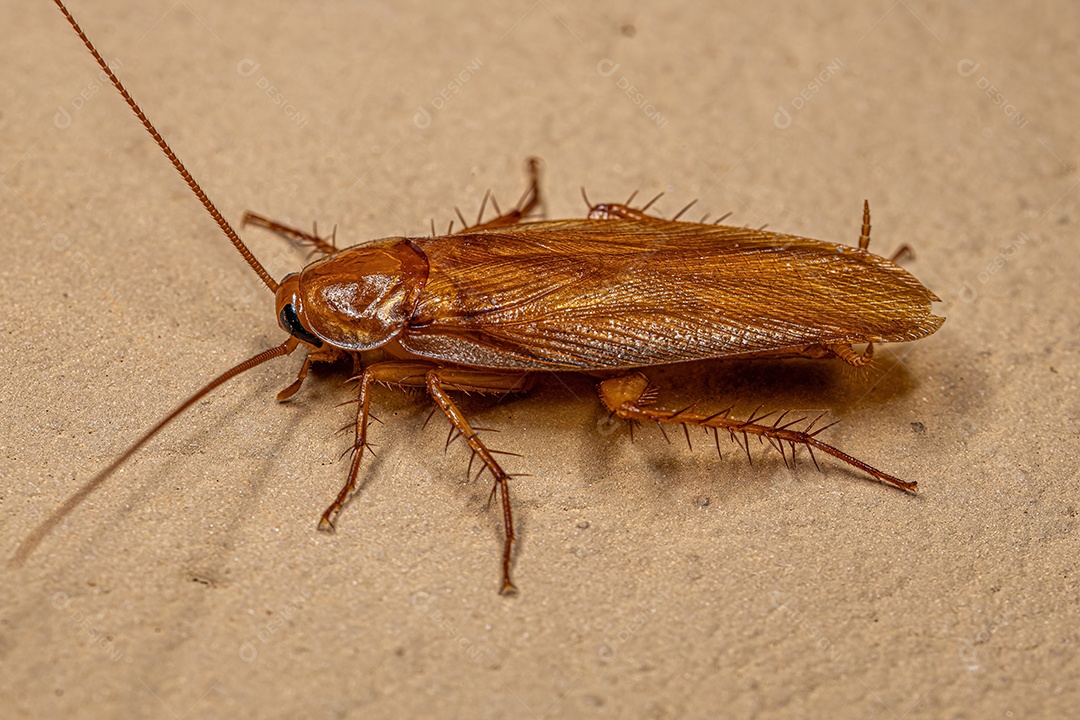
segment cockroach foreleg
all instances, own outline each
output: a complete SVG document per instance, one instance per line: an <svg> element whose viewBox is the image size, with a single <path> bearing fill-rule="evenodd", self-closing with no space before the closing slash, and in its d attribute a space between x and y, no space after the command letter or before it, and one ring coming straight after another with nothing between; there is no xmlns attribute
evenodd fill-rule
<svg viewBox="0 0 1080 720"><path fill-rule="evenodd" d="M515 592L516 588L510 579L510 568L513 544L515 537L509 489L510 475L504 471L494 457L494 451L488 449L468 422L464 415L448 394L447 389L489 391L519 391L527 388L531 381L530 376L501 374L481 371L475 372L459 368L437 368L429 371L426 376L426 383L429 394L451 422L454 428L465 440L473 452L485 465L493 477L492 497L497 491L501 502L505 536L502 563L502 580L501 593Z"/></svg>
<svg viewBox="0 0 1080 720"><path fill-rule="evenodd" d="M278 393L276 399L281 402L289 400L298 392L307 376L312 361L310 353L304 360L293 383Z"/></svg>
<svg viewBox="0 0 1080 720"><path fill-rule="evenodd" d="M289 386L278 393L276 400L283 402L289 400L298 392L307 376L311 366L314 362L333 363L342 357L343 352L327 345L322 348L309 350L297 374L296 380Z"/></svg>
<svg viewBox="0 0 1080 720"><path fill-rule="evenodd" d="M491 220L472 226L458 232L473 232L515 225L527 217L541 203L541 196L539 184L539 162L537 158L529 158L527 162L527 168L529 180L529 185L514 209Z"/></svg>
<svg viewBox="0 0 1080 720"><path fill-rule="evenodd" d="M298 245L311 247L321 254L331 254L337 252L336 242L336 228L329 239L323 238L317 235L317 228L311 233L283 224L252 212L246 211L241 221L241 228L251 225L269 230L283 236Z"/></svg>
<svg viewBox="0 0 1080 720"><path fill-rule="evenodd" d="M785 446L790 447L793 462L796 446L805 446L816 466L817 462L812 451L816 449L837 458L883 482L908 491L915 491L917 483L904 481L877 469L816 438L827 426L814 430L815 419L800 431L793 428L801 420L793 420L782 424L783 414L772 424L762 424L763 417L755 414L746 420L738 420L723 412L708 416L693 412L693 407L678 411L649 407L655 396L656 390L641 373L636 372L602 381L598 387L601 399L610 411L628 421L703 427L717 433L726 432L732 440L746 448L749 456L747 440L751 434L766 440L787 459Z"/></svg>

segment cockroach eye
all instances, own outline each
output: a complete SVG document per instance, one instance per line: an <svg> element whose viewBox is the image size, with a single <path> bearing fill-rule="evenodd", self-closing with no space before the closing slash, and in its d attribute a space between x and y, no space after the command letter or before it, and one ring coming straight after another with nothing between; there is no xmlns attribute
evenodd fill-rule
<svg viewBox="0 0 1080 720"><path fill-rule="evenodd" d="M289 303L282 308L280 315L280 321L282 326L288 329L293 336L317 348L322 346L322 340L304 328L300 321L293 305Z"/></svg>

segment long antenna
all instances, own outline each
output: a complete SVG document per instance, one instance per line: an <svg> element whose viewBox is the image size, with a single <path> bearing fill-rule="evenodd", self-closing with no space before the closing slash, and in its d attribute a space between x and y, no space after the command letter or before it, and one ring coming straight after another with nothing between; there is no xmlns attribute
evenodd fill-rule
<svg viewBox="0 0 1080 720"><path fill-rule="evenodd" d="M282 345L263 351L223 373L187 399L146 433L108 466L102 470L70 497L29 535L19 546L9 563L9 567L25 564L28 557L48 534L140 448L186 410L212 391L234 377L267 361L293 352L300 344L295 338L290 337Z"/></svg>
<svg viewBox="0 0 1080 720"><path fill-rule="evenodd" d="M99 53L94 45L83 31L61 0L54 0L56 4L92 55L131 109L211 216L254 271L271 291L276 293L278 284L253 255L194 178L147 117Z"/></svg>

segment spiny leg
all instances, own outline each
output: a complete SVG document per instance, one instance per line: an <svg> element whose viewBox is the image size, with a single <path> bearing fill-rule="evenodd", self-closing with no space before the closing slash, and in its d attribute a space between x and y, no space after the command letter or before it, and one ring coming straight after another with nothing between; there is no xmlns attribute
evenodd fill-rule
<svg viewBox="0 0 1080 720"><path fill-rule="evenodd" d="M737 444L739 435L749 457L748 435L754 435L765 439L786 458L784 444L790 445L793 463L796 445L805 446L816 466L813 450L817 449L841 460L881 481L908 491L914 491L918 483L904 481L877 469L817 439L817 435L826 428L813 429L814 421L802 430L796 430L791 427L801 421L797 420L781 425L783 414L772 425L760 423L763 418L752 416L746 420L734 419L724 412L706 416L692 411L692 407L677 411L648 407L656 398L656 390L640 372L601 381L599 388L601 398L610 411L628 421L703 427L709 429L718 437L720 431L726 431Z"/></svg>
<svg viewBox="0 0 1080 720"><path fill-rule="evenodd" d="M500 593L515 592L516 588L510 579L510 567L515 536L508 482L510 477L501 467L495 459L492 451L488 449L468 422L462 412L447 393L447 388L460 389L471 389L463 383L455 381L455 373L460 380L468 380L468 371L438 368L431 370L425 375L428 392L472 450L481 460L490 472L494 480L492 495L498 492L500 496L505 536L502 563L502 582ZM517 390L518 384L526 379L520 377L512 389ZM514 376L508 376L508 381L512 381Z"/></svg>
<svg viewBox="0 0 1080 720"><path fill-rule="evenodd" d="M527 168L529 180L529 186L513 210L492 219L486 222L480 223L478 218L478 224L464 229L458 232L472 232L515 225L527 217L541 202L541 195L539 185L539 162L537 158L529 158L527 162Z"/></svg>
<svg viewBox="0 0 1080 720"><path fill-rule="evenodd" d="M850 344L835 344L826 346L831 353L854 367L861 367L868 364L872 361L874 353L873 347L873 343L868 343L866 349L861 353L857 353Z"/></svg>
<svg viewBox="0 0 1080 720"><path fill-rule="evenodd" d="M394 385L408 385L411 378L423 378L425 372L431 368L430 364L425 363L398 361L387 361L373 364L365 368L358 378L356 420L350 467L346 481L338 495L322 515L318 526L320 530L330 532L334 531L334 523L345 504L356 490L358 483L358 472L365 448L367 447L366 436L370 413L370 393L372 384L376 382Z"/></svg>
<svg viewBox="0 0 1080 720"><path fill-rule="evenodd" d="M470 446L492 471L497 480L493 492L500 489L507 539L504 548L502 593L516 590L509 577L509 562L512 543L514 539L511 509L507 489L508 476L491 457L494 452L484 447L457 407L447 395L446 389L481 392L525 392L533 386L535 378L530 374L474 370L462 368L434 368L430 363L419 361L386 361L368 366L358 377L357 404L354 441L351 449L353 454L347 479L337 497L324 513L319 524L319 530L333 531L335 520L345 504L357 489L358 473L364 449L368 447L366 434L370 413L370 393L373 382L402 387L425 387L451 420L455 429L465 437Z"/></svg>
<svg viewBox="0 0 1080 720"><path fill-rule="evenodd" d="M587 217L594 220L603 220L620 219L635 220L644 222L660 220L659 219L644 212L621 204L608 204L603 203L590 207Z"/></svg>
<svg viewBox="0 0 1080 720"><path fill-rule="evenodd" d="M336 228L329 239L325 239L317 235L317 227L313 234L278 222L252 212L246 211L242 219L241 227L252 225L266 229L281 235L299 245L312 247L318 252L324 254L334 254L338 249L335 244L336 236Z"/></svg>
<svg viewBox="0 0 1080 720"><path fill-rule="evenodd" d="M582 195L589 209L587 219L600 220L623 219L647 222L665 222L662 218L647 214L647 209L664 195L661 191L638 210L629 206L636 194L636 190L624 203L604 203L592 204L586 196L584 188L582 188Z"/></svg>
<svg viewBox="0 0 1080 720"><path fill-rule="evenodd" d="M647 210L665 194L660 192L640 208L632 208L630 204L636 195L636 191L623 203L591 203L582 187L582 196L588 208L587 218L595 220L611 220L616 219L633 220L641 222L672 222L677 221L699 201L696 199L690 202L669 219L648 214ZM733 213L729 212L714 220L710 224L719 225ZM697 222L705 225L711 214L707 213Z"/></svg>

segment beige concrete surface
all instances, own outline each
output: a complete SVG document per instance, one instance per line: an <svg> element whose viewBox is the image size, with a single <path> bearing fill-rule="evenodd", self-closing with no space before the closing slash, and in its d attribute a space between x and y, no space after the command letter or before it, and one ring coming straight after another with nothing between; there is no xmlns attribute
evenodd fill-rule
<svg viewBox="0 0 1080 720"><path fill-rule="evenodd" d="M300 359L279 360L230 383L153 441L47 538L25 567L4 567L0 603L0 704L6 717L297 717L1063 718L1080 706L1077 556L1077 226L1080 93L1074 4L823 3L312 3L107 0L72 9L230 220L249 208L302 226L336 227L341 245L447 224L456 204L471 215L487 187L507 206L522 192L525 157L542 157L548 217L581 216L580 186L596 201L665 191L659 210L671 214L688 201L744 224L855 243L865 197L873 205L873 248L884 255L909 242L917 255L906 267L942 297L943 329L919 343L883 348L869 371L813 362L719 363L654 372L665 406L705 400L830 412L843 421L826 436L859 458L921 484L916 498L876 484L832 460L787 471L776 453L754 449L752 467L732 444L719 462L711 445L607 426L586 377L548 378L525 398L462 401L475 424L500 430L492 445L524 454L508 460L521 536L514 567L518 597L497 595L501 529L484 481L465 481L466 451L443 448L447 427L423 397L379 391L365 486L330 537L314 525L343 480L347 391L325 373L284 406L273 395L292 381ZM51 2L6 2L0 32L0 187L4 256L0 266L0 546L8 558L33 527L173 406L225 368L281 340L270 299L98 72ZM271 234L246 232L254 251L278 278L306 261Z"/></svg>

